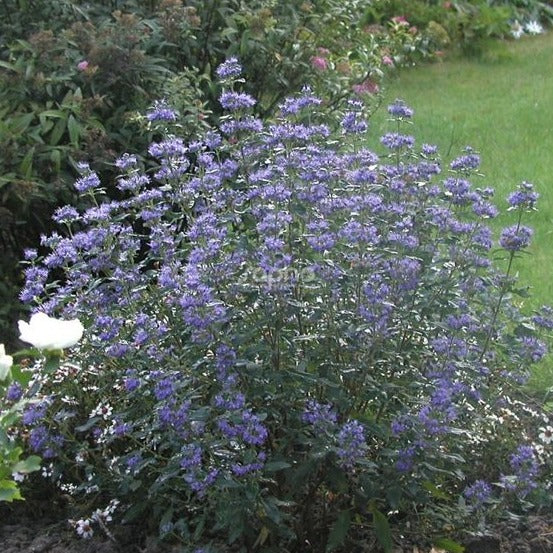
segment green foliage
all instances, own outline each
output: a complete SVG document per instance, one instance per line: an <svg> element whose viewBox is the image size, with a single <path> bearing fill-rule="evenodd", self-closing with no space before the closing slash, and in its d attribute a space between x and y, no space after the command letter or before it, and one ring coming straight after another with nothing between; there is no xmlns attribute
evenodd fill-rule
<svg viewBox="0 0 553 553"><path fill-rule="evenodd" d="M553 25L553 4L551 1L531 0L488 0L488 4L492 6L508 6L514 13L517 19L522 21L529 20L533 20L540 21L548 25Z"/></svg>
<svg viewBox="0 0 553 553"><path fill-rule="evenodd" d="M383 25L395 17L402 16L406 18L411 24L423 29L432 21L442 22L446 20L449 10L445 7L443 2L430 2L423 0L377 0L371 2L364 15L364 20L366 24L373 24L377 23Z"/></svg>
<svg viewBox="0 0 553 553"><path fill-rule="evenodd" d="M450 553L464 553L465 547L451 539L447 538L439 538L433 540L433 544L437 547L442 549Z"/></svg>
<svg viewBox="0 0 553 553"><path fill-rule="evenodd" d="M470 56L478 56L482 55L491 39L504 38L510 33L511 27L510 22L513 17L513 12L509 6L490 6L485 0L472 5L468 5L458 8L458 14L456 18L456 37L458 45L464 54Z"/></svg>
<svg viewBox="0 0 553 553"><path fill-rule="evenodd" d="M371 507L371 511L373 518L374 531L380 545L385 553L391 553L393 548L392 533L386 516L378 510L374 504Z"/></svg>
<svg viewBox="0 0 553 553"><path fill-rule="evenodd" d="M19 385L22 389L29 384L30 374L21 371L21 365L13 365L8 371L6 378L0 380L0 395L3 399L3 404L0 410L0 502L4 501L9 502L23 499L20 491L18 482L23 479L29 474L40 469L41 458L36 455L24 455L24 450L21 442L14 437L13 428L20 420L22 411L27 403L26 399L15 399L11 401L6 398L6 391L10 386Z"/></svg>
<svg viewBox="0 0 553 553"><path fill-rule="evenodd" d="M550 3L533 0L459 0L444 2L436 2L428 0L376 0L365 10L364 21L370 25L385 25L399 18L404 18L419 30L420 39L415 46L417 51L425 58L431 58L433 54L447 48L452 48L469 57L480 57L485 61L495 61L504 58L505 48L501 48L498 39L517 38L526 33L537 35L540 23L550 25L553 20L553 8ZM537 25L532 30L531 25Z"/></svg>

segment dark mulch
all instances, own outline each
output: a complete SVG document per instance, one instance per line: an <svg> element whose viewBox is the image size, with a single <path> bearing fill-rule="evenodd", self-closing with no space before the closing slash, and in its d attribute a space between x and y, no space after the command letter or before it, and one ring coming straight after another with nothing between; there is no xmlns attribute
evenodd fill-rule
<svg viewBox="0 0 553 553"><path fill-rule="evenodd" d="M18 502L11 504L0 504L0 553L178 553L181 548L158 545L154 539L137 538L142 534L137 528L113 525L109 529L111 537L96 527L94 538L86 540L79 538L67 520L66 512L62 506L45 500L33 502ZM553 513L541 516L532 516L524 520L500 522L488 536L474 537L465 541L466 553L553 553ZM429 553L428 548L416 547L409 545L398 545L393 553ZM366 553L377 553L368 543ZM442 552L434 548L433 553Z"/></svg>

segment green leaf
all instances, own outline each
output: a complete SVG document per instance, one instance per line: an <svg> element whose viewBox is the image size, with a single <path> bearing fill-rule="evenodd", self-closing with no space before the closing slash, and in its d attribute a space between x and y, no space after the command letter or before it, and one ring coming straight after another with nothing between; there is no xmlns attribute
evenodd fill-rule
<svg viewBox="0 0 553 553"><path fill-rule="evenodd" d="M203 532L205 525L206 521L206 517L205 512L204 513L199 519L193 535L193 539L197 541L201 536Z"/></svg>
<svg viewBox="0 0 553 553"><path fill-rule="evenodd" d="M308 458L307 460L297 466L296 470L290 475L290 484L293 486L300 486L317 471L322 461L322 458Z"/></svg>
<svg viewBox="0 0 553 553"><path fill-rule="evenodd" d="M347 510L340 513L330 532L326 547L326 552L328 553L334 550L343 544L349 530L351 523L351 510Z"/></svg>
<svg viewBox="0 0 553 553"><path fill-rule="evenodd" d="M292 466L288 463L284 461L274 461L267 463L264 467L265 471L270 472L277 472L291 467Z"/></svg>
<svg viewBox="0 0 553 553"><path fill-rule="evenodd" d="M43 368L44 373L51 374L58 370L60 365L60 357L56 349L51 351L48 351L46 359Z"/></svg>
<svg viewBox="0 0 553 553"><path fill-rule="evenodd" d="M20 172L28 179L31 177L33 168L33 160L35 149L35 147L31 147L27 152L21 162L20 167Z"/></svg>
<svg viewBox="0 0 553 553"><path fill-rule="evenodd" d="M5 61L0 60L0 67L19 73L21 72L19 68L18 68L13 64L11 64Z"/></svg>
<svg viewBox="0 0 553 553"><path fill-rule="evenodd" d="M261 501L268 519L278 526L282 522L282 517L280 511L271 498L266 499Z"/></svg>
<svg viewBox="0 0 553 553"><path fill-rule="evenodd" d="M14 500L22 500L23 498L21 495L17 485L14 481L8 480L0 480L0 501L12 502Z"/></svg>
<svg viewBox="0 0 553 553"><path fill-rule="evenodd" d="M81 128L79 124L73 115L70 115L68 119L67 126L69 132L70 142L74 147L78 147L79 140L81 133Z"/></svg>
<svg viewBox="0 0 553 553"><path fill-rule="evenodd" d="M35 113L27 113L14 118L10 122L10 131L15 134L22 134L29 126L35 117Z"/></svg>
<svg viewBox="0 0 553 553"><path fill-rule="evenodd" d="M60 150L56 149L53 149L50 155L50 159L51 161L54 165L56 173L59 173L61 168L61 154Z"/></svg>
<svg viewBox="0 0 553 553"><path fill-rule="evenodd" d="M386 493L386 497L390 505L394 509L398 508L403 495L403 489L399 486L392 486L387 489Z"/></svg>
<svg viewBox="0 0 553 553"><path fill-rule="evenodd" d="M431 495L437 499L450 500L451 498L446 492L439 488L434 484L430 481L424 481L422 485L424 489L428 491Z"/></svg>
<svg viewBox="0 0 553 553"><path fill-rule="evenodd" d="M59 142L65 131L66 127L66 118L61 118L63 119L59 119L55 126L50 135L49 142L50 146L56 146Z"/></svg>
<svg viewBox="0 0 553 553"><path fill-rule="evenodd" d="M248 30L245 30L242 34L240 45L240 53L241 57L246 57L249 49L250 34Z"/></svg>
<svg viewBox="0 0 553 553"><path fill-rule="evenodd" d="M32 373L29 371L23 371L21 367L17 364L12 366L11 371L12 379L20 384L24 388L28 385L32 377Z"/></svg>
<svg viewBox="0 0 553 553"><path fill-rule="evenodd" d="M130 508L126 511L122 521L123 525L124 524L131 522L137 519L149 506L147 501L142 501L144 502L136 503Z"/></svg>
<svg viewBox="0 0 553 553"><path fill-rule="evenodd" d="M32 455L27 458L23 460L18 462L13 468L13 472L19 472L17 473L27 474L31 472L34 472L39 470L41 466L41 458L35 455Z"/></svg>
<svg viewBox="0 0 553 553"><path fill-rule="evenodd" d="M440 538L433 540L433 544L437 547L445 550L451 553L464 553L465 547L455 541L448 538Z"/></svg>
<svg viewBox="0 0 553 553"><path fill-rule="evenodd" d="M100 416L96 416L91 418L87 421L87 422L75 428L76 433L77 432L85 432L91 429L101 418Z"/></svg>
<svg viewBox="0 0 553 553"><path fill-rule="evenodd" d="M370 507L373 517L373 522L375 534L377 539L385 553L391 553L393 546L392 536L389 524L386 516L382 513L374 505Z"/></svg>
<svg viewBox="0 0 553 553"><path fill-rule="evenodd" d="M62 110L50 109L52 110L47 110L43 111L39 114L39 118L41 121L47 118L65 119L66 115Z"/></svg>

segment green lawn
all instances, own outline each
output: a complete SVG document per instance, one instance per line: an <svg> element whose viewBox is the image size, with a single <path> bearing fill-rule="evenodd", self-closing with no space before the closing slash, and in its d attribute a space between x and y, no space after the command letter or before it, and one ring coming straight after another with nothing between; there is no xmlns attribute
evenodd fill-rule
<svg viewBox="0 0 553 553"><path fill-rule="evenodd" d="M458 155L464 146L470 145L482 155L482 171L486 177L478 185L493 186L496 190L496 204L505 214L498 218L496 228L513 223L514 217L505 211L506 206L505 197L518 183L525 180L533 183L540 194L539 211L529 217L526 223L534 227L535 235L530 257L525 255L516 265L521 284L530 286L532 297L526 301L528 309L553 303L553 243L553 32L546 35L526 38L506 44L506 55L496 62L460 59L453 59L427 66L404 70L389 83L385 93L384 107L396 98L403 98L415 111L413 132L419 143L426 142L437 144L446 160ZM542 391L553 386L553 355L539 366L531 383ZM385 128L386 113L382 107L372 119L373 136Z"/></svg>

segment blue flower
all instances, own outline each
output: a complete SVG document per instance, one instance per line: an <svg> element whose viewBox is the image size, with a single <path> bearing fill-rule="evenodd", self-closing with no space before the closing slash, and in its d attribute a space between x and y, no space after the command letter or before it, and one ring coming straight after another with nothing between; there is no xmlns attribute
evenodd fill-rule
<svg viewBox="0 0 553 553"><path fill-rule="evenodd" d="M337 436L337 452L341 466L347 469L351 469L360 459L364 457L367 448L363 425L356 420L352 420L344 424Z"/></svg>
<svg viewBox="0 0 553 553"><path fill-rule="evenodd" d="M463 495L468 499L469 499L474 507L480 507L486 502L490 499L492 492L491 486L487 482L483 480L477 480L470 486L469 486L464 490Z"/></svg>
<svg viewBox="0 0 553 553"><path fill-rule="evenodd" d="M392 132L394 133L388 133L381 137L380 142L385 146L390 149L394 150L398 150L404 148L413 148L415 140L413 136Z"/></svg>
<svg viewBox="0 0 553 553"><path fill-rule="evenodd" d="M499 240L499 243L505 250L515 252L520 250L526 247L530 244L533 233L531 228L521 225L512 225L514 226L507 227L502 230Z"/></svg>
<svg viewBox="0 0 553 553"><path fill-rule="evenodd" d="M400 99L396 99L394 103L388 106L388 113L393 116L399 118L408 119L412 117L414 113L413 109L410 108L404 101Z"/></svg>
<svg viewBox="0 0 553 553"><path fill-rule="evenodd" d="M510 194L507 201L511 209L516 208L523 208L530 209L534 208L539 197L538 193L534 191L532 183L524 182L519 185L518 190Z"/></svg>
<svg viewBox="0 0 553 553"><path fill-rule="evenodd" d="M147 120L151 122L156 121L166 121L173 122L177 120L178 112L174 110L169 107L166 101L162 100L163 101L157 101L151 106L147 112L146 116Z"/></svg>
<svg viewBox="0 0 553 553"><path fill-rule="evenodd" d="M255 106L256 101L253 97L248 94L242 93L238 93L230 91L226 91L221 94L219 99L220 103L225 110L234 111L242 109L246 109Z"/></svg>
<svg viewBox="0 0 553 553"><path fill-rule="evenodd" d="M227 79L237 77L242 73L242 67L237 58L233 56L226 60L225 62L218 66L215 72L217 76L221 79Z"/></svg>
<svg viewBox="0 0 553 553"><path fill-rule="evenodd" d="M100 186L100 180L98 176L95 172L90 172L82 177L75 181L74 185L77 190L82 193L91 190Z"/></svg>

